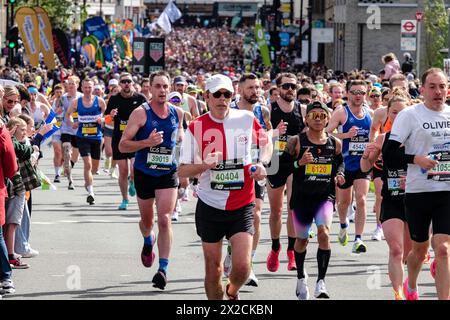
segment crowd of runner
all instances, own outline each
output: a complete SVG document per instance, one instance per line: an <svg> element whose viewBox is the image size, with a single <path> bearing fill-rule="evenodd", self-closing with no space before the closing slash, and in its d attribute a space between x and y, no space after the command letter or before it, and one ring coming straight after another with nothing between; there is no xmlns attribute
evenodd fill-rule
<svg viewBox="0 0 450 320"><path fill-rule="evenodd" d="M95 177L102 170L118 181L117 210L128 210L130 198L136 196L141 218L139 225L143 240L141 259L143 266L150 268L158 257L158 268L152 280L154 287L164 290L167 284L171 248L173 242L172 223L182 219L183 203L190 198L189 189L197 200L195 226L202 243L205 262L205 289L208 299L239 299L239 290L243 285L258 286L259 281L251 266L261 235L261 210L265 202L270 204L269 224L271 244L266 263L268 272L277 272L280 267L280 255L284 251L288 259L287 269L296 272L295 295L302 301L310 298L305 262L309 239L318 236L317 262L318 274L314 287L314 298L331 298L334 289L328 291L325 280L332 250L330 231L334 213L338 214L340 227L338 241L343 247L352 241L351 252L355 254L371 254L365 239L386 240L389 250L388 270L395 300L419 300L418 275L433 249L435 258L430 264L439 299L450 299L450 218L450 108L446 103L449 90L446 76L441 69L428 69L419 80L411 73L403 74L397 65L388 62L397 59L392 55L384 56L385 70L379 74L356 70L345 74L316 68L311 74L281 73L272 78L270 73L252 74L197 54L188 55L190 47L214 47L219 40L226 56L241 55L222 40L219 33L208 42L192 42L173 36L171 50L180 50L193 64L180 75L171 75L164 71L155 72L147 78L115 70L107 72L59 70L49 74L38 68L1 68L0 74L11 81L0 84L1 125L0 132L1 149L0 186L2 191L0 217L1 294L15 293L11 270L30 268L25 259L37 257L40 253L30 246L30 222L32 210L32 190L40 187L43 175L39 168L42 142L52 142L54 174L46 172L56 184L67 185L68 190L75 190L73 167L82 165L87 204L95 206ZM375 188L377 227L369 236L365 228L368 211L367 200L371 179ZM287 226L288 244L280 242L284 201L288 204ZM206 59L220 72L206 72L197 67ZM226 254L222 257L223 238L228 240ZM350 238L350 221L354 222L354 238ZM222 275L228 278L226 286L222 287ZM193 40L200 30L191 30ZM313 221L317 227L317 235L312 230ZM158 228L153 228L156 216Z"/></svg>

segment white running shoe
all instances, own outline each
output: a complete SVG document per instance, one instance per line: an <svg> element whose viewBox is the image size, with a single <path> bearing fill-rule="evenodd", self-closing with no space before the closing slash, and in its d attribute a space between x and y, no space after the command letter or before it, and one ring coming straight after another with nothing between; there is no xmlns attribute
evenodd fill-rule
<svg viewBox="0 0 450 320"><path fill-rule="evenodd" d="M314 295L315 298L320 298L329 299L330 297L328 292L326 288L324 280L319 280L316 284Z"/></svg>
<svg viewBox="0 0 450 320"><path fill-rule="evenodd" d="M232 259L230 250L227 250L227 254L224 260L223 265L224 275L228 278L231 273L232 267Z"/></svg>
<svg viewBox="0 0 450 320"><path fill-rule="evenodd" d="M309 291L307 284L307 279L308 277L305 271L305 278L299 279L297 280L296 295L299 300L309 300L310 296Z"/></svg>
<svg viewBox="0 0 450 320"><path fill-rule="evenodd" d="M355 214L356 208L354 204L355 203L351 203L351 204L348 209L347 216L348 220L353 223L355 220Z"/></svg>
<svg viewBox="0 0 450 320"><path fill-rule="evenodd" d="M378 227L373 231L371 238L373 240L377 241L381 241L384 237L383 231L382 228Z"/></svg>
<svg viewBox="0 0 450 320"><path fill-rule="evenodd" d="M38 251L31 248L30 247L29 251L28 251L24 253L20 253L20 254L22 257L23 258L33 258L39 255L39 252Z"/></svg>
<svg viewBox="0 0 450 320"><path fill-rule="evenodd" d="M247 281L245 284L247 286L251 286L258 287L258 280L253 270L253 268L251 268L251 271Z"/></svg>

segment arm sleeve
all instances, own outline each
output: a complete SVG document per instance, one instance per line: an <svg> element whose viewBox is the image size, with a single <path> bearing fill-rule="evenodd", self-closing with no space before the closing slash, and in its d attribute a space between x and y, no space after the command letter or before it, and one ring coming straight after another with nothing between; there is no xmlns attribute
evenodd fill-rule
<svg viewBox="0 0 450 320"><path fill-rule="evenodd" d="M337 174L344 175L345 168L344 164L344 160L342 154L342 153L338 154L337 154L335 158L335 165L337 169Z"/></svg>
<svg viewBox="0 0 450 320"><path fill-rule="evenodd" d="M383 151L383 160L387 167L392 167L390 168L398 167L402 167L410 163L414 163L414 155L405 154L405 147L400 145L402 144L399 141L389 140L386 145L385 149Z"/></svg>

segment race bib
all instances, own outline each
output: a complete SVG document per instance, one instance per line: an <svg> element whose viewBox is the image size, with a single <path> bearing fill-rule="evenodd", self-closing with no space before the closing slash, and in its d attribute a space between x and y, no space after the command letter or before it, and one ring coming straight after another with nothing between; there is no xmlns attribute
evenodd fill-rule
<svg viewBox="0 0 450 320"><path fill-rule="evenodd" d="M171 148L161 147L151 147L147 157L147 166L151 169L159 170L163 170L167 171L172 169L171 168L173 164L173 159L172 150Z"/></svg>
<svg viewBox="0 0 450 320"><path fill-rule="evenodd" d="M72 118L73 122L77 122L78 120L78 112L73 112L72 114Z"/></svg>
<svg viewBox="0 0 450 320"><path fill-rule="evenodd" d="M388 185L388 190L391 191L396 191L401 190L401 178L389 178L387 179Z"/></svg>
<svg viewBox="0 0 450 320"><path fill-rule="evenodd" d="M350 155L360 155L362 156L367 145L367 143L365 142L350 142L349 145L349 149Z"/></svg>
<svg viewBox="0 0 450 320"><path fill-rule="evenodd" d="M307 164L305 168L305 175L312 176L330 176L332 171L332 165L330 164Z"/></svg>
<svg viewBox="0 0 450 320"><path fill-rule="evenodd" d="M120 119L120 123L119 128L120 132L123 132L127 126L127 121L121 120Z"/></svg>
<svg viewBox="0 0 450 320"><path fill-rule="evenodd" d="M98 131L98 127L96 123L83 123L82 125L81 132L83 136L97 136Z"/></svg>
<svg viewBox="0 0 450 320"><path fill-rule="evenodd" d="M216 166L216 168L210 170L210 174L211 188L214 190L221 190L225 191L230 190L242 190L244 186L244 172L242 159L238 160L228 160L221 163Z"/></svg>
<svg viewBox="0 0 450 320"><path fill-rule="evenodd" d="M278 153L280 155L283 153L286 147L287 143L288 136L286 135L281 135L283 136L279 136L279 139L275 141L274 148L275 149L274 151Z"/></svg>

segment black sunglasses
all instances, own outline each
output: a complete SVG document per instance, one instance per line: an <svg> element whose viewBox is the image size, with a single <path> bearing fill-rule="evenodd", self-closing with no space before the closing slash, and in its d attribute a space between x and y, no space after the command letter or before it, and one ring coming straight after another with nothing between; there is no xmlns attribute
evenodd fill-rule
<svg viewBox="0 0 450 320"><path fill-rule="evenodd" d="M20 102L19 101L10 99L8 99L7 102L8 104L12 104L12 103L16 104Z"/></svg>
<svg viewBox="0 0 450 320"><path fill-rule="evenodd" d="M296 90L297 88L297 84L291 83L285 83L281 85L281 88L285 90L292 89L292 90Z"/></svg>
<svg viewBox="0 0 450 320"><path fill-rule="evenodd" d="M123 84L128 84L132 83L132 80L126 79L122 80L119 82Z"/></svg>
<svg viewBox="0 0 450 320"><path fill-rule="evenodd" d="M219 91L215 91L217 92L212 93L213 97L217 99L221 97L222 95L227 99L231 98L232 97L232 93L229 91L223 92Z"/></svg>

